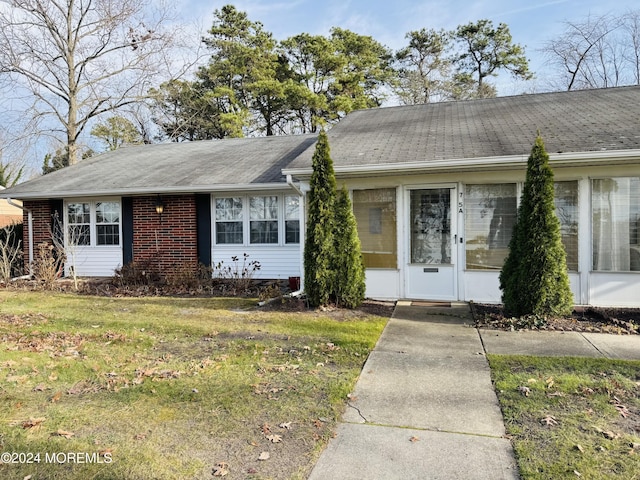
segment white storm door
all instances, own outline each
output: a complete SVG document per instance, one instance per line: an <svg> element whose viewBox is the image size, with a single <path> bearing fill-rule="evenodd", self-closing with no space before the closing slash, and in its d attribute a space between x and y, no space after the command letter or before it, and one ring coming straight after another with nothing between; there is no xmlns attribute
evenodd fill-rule
<svg viewBox="0 0 640 480"><path fill-rule="evenodd" d="M413 299L436 300L457 300L457 283L456 212L455 208L456 190L453 186L443 188L418 188L409 190L408 200L409 204L408 235L409 239L406 278L406 297Z"/></svg>

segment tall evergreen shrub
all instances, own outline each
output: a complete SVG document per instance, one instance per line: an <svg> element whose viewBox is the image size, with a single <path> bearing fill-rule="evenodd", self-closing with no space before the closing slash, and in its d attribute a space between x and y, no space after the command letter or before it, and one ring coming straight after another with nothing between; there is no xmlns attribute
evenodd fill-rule
<svg viewBox="0 0 640 480"><path fill-rule="evenodd" d="M335 243L333 234L335 222L334 211L336 200L336 181L326 132L321 130L312 161L313 172L310 181L310 191L308 197L308 217L305 242L304 259L304 266L305 290L310 306L315 307L328 303L334 288L335 274L333 270L334 262Z"/></svg>
<svg viewBox="0 0 640 480"><path fill-rule="evenodd" d="M528 160L526 179L516 222L509 246L510 250L500 275L500 285L505 312L510 315L517 316L532 314L543 316L564 316L572 313L573 299L568 277L565 251L561 241L560 224L555 211L554 196L554 178L542 137L538 134Z"/></svg>
<svg viewBox="0 0 640 480"><path fill-rule="evenodd" d="M335 243L335 298L337 305L349 308L356 308L363 302L365 294L365 270L361 250L361 244L358 236L356 221L347 189L344 185L338 194L335 211L335 227L334 231Z"/></svg>

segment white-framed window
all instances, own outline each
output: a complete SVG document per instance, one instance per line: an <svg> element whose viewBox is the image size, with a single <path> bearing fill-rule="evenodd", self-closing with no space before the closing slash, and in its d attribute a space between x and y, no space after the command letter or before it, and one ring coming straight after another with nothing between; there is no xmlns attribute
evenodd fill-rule
<svg viewBox="0 0 640 480"><path fill-rule="evenodd" d="M519 202L518 193L518 183L498 184L466 185L465 191L466 269L471 270L501 270L509 250L509 245L516 220ZM554 183L554 200L557 216L560 222L562 241L565 248L568 271L578 271L578 181L560 181Z"/></svg>
<svg viewBox="0 0 640 480"><path fill-rule="evenodd" d="M249 198L250 212L250 244L277 244L279 240L278 231L278 196L253 196Z"/></svg>
<svg viewBox="0 0 640 480"><path fill-rule="evenodd" d="M592 223L592 258L593 270L617 272L640 271L640 177L621 177L617 178L609 178L593 179L591 183Z"/></svg>
<svg viewBox="0 0 640 480"><path fill-rule="evenodd" d="M300 200L298 196L281 194L267 194L265 195L223 196L213 198L214 235L214 242L218 245L285 245L300 244Z"/></svg>
<svg viewBox="0 0 640 480"><path fill-rule="evenodd" d="M379 268L384 269L389 268L393 269L397 268L397 203L395 188L375 188L377 189L353 190L353 209L356 220L359 238L361 243L363 260L366 268Z"/></svg>
<svg viewBox="0 0 640 480"><path fill-rule="evenodd" d="M300 196L284 196L285 204L284 203L285 214L285 244L300 244Z"/></svg>
<svg viewBox="0 0 640 480"><path fill-rule="evenodd" d="M96 202L96 241L97 245L119 245L120 241L120 206L119 202L109 201L104 202Z"/></svg>
<svg viewBox="0 0 640 480"><path fill-rule="evenodd" d="M559 181L554 183L554 201L556 209L556 214L560 222L560 229L562 241L566 254L566 262L569 272L578 272L578 234L579 216L578 193L578 181Z"/></svg>
<svg viewBox="0 0 640 480"><path fill-rule="evenodd" d="M243 197L224 197L215 199L215 226L216 234L215 236L217 244L243 244Z"/></svg>
<svg viewBox="0 0 640 480"><path fill-rule="evenodd" d="M81 246L120 246L121 206L119 200L83 200L81 201L70 201L66 203L66 243Z"/></svg>
<svg viewBox="0 0 640 480"><path fill-rule="evenodd" d="M465 225L466 239L465 243L466 257L466 268L470 270L500 270L508 253L508 248L517 214L517 183L503 184L466 185L465 192Z"/></svg>

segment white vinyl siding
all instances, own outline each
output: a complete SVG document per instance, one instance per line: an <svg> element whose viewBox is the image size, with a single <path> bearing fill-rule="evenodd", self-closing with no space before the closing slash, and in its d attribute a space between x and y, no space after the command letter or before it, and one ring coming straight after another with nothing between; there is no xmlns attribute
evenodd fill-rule
<svg viewBox="0 0 640 480"><path fill-rule="evenodd" d="M222 262L222 266L238 266L242 269L244 253L248 255L246 262L258 261L262 267L253 274L253 278L260 279L286 279L290 277L298 277L301 275L300 268L300 249L298 245L273 246L266 246L254 245L241 247L228 245L217 245L213 247L212 256L213 264L214 268ZM231 260L234 256L238 257L237 264Z"/></svg>
<svg viewBox="0 0 640 480"><path fill-rule="evenodd" d="M300 241L299 197L283 193L272 193L267 194L223 195L213 197L212 202L213 227L212 262L214 269L219 266L242 270L243 266L255 261L260 263L260 270L253 272L253 279L284 279L301 276L301 248ZM226 242L226 238L221 235L220 222L235 222L233 242ZM237 261L232 261L235 256Z"/></svg>
<svg viewBox="0 0 640 480"><path fill-rule="evenodd" d="M65 202L65 240L67 260L65 264L65 274L69 275L72 267L78 276L95 276L104 277L114 275L115 269L122 265L123 258L121 242L122 235L121 228L121 204L120 199L106 198L108 199L72 200Z"/></svg>
<svg viewBox="0 0 640 480"><path fill-rule="evenodd" d="M123 257L121 247L117 246L103 246L99 248L94 248L85 246L81 246L76 249L75 255L70 255L65 265L65 274L69 274L69 267L74 266L78 276L85 277L89 276L102 277L109 277L114 275L115 269L121 266Z"/></svg>

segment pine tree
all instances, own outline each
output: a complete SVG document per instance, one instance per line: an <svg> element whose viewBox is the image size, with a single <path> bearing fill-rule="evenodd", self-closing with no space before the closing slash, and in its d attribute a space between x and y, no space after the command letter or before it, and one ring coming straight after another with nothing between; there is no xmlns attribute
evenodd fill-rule
<svg viewBox="0 0 640 480"><path fill-rule="evenodd" d="M348 192L344 185L338 194L335 211L335 228L334 232L335 242L335 297L337 305L349 308L356 308L363 302L365 293L365 269L362 257L361 246L357 231L357 226Z"/></svg>
<svg viewBox="0 0 640 480"><path fill-rule="evenodd" d="M309 208L304 255L304 266L305 290L310 306L315 307L328 303L334 288L335 275L333 270L335 246L334 241L334 211L336 200L336 181L326 132L321 130L312 161L313 172L310 181Z"/></svg>
<svg viewBox="0 0 640 480"><path fill-rule="evenodd" d="M500 275L500 287L503 292L502 299L506 313L515 316L531 314L546 316L552 315L559 316L570 315L573 305L573 298L569 282L566 263L566 254L561 241L560 223L555 212L553 174L542 138L539 133L528 160L526 179L513 235L509 245L510 251Z"/></svg>

